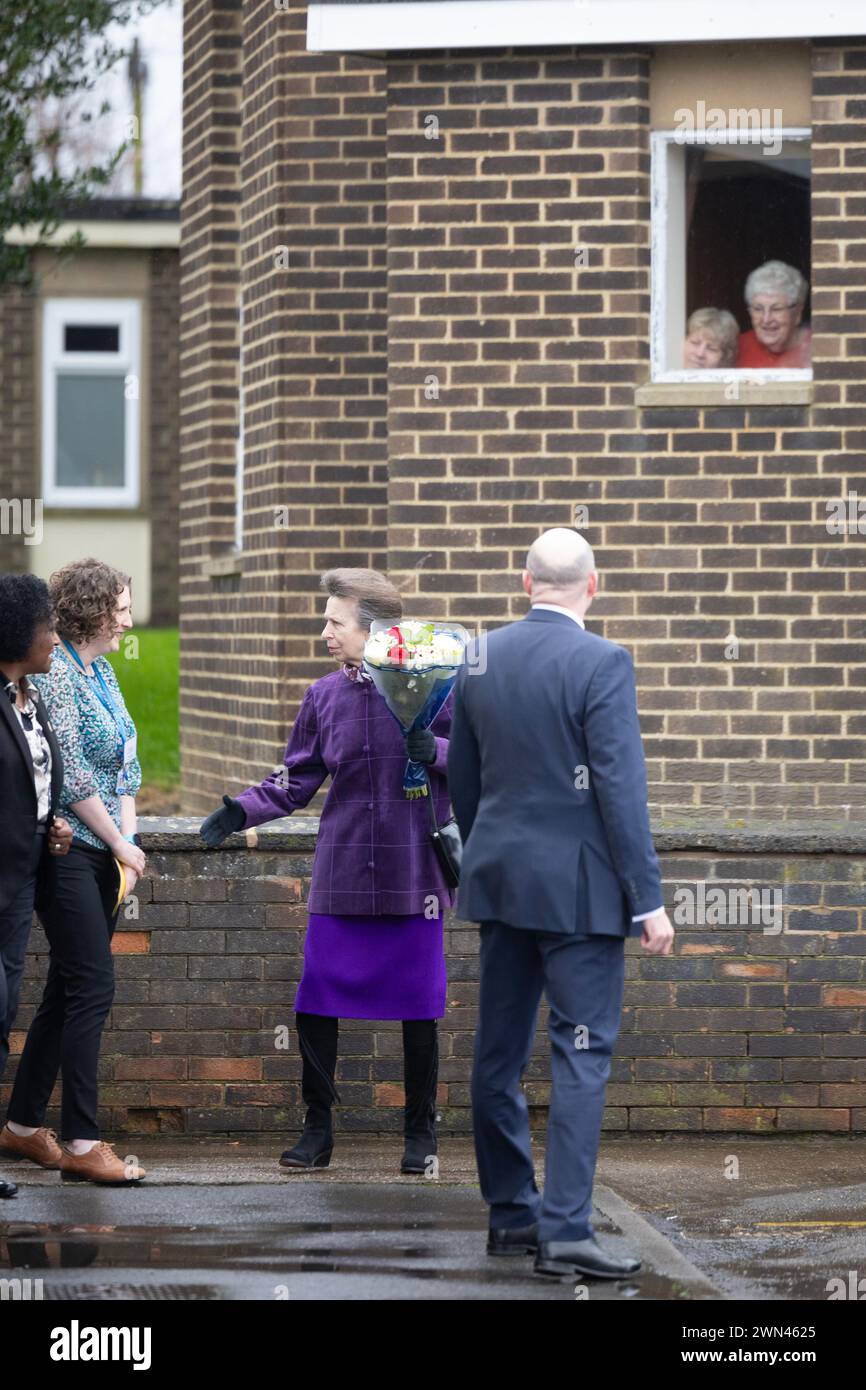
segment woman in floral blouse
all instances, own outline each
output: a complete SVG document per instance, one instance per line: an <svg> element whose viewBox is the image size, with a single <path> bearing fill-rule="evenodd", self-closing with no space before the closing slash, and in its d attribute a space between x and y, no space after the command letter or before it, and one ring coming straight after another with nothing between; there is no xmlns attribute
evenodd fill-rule
<svg viewBox="0 0 866 1390"><path fill-rule="evenodd" d="M129 576L92 558L72 563L51 576L50 585L60 642L49 672L35 678L62 751L64 774L59 808L72 826L73 838L68 856L53 863L54 890L40 915L50 946L50 963L43 998L27 1036L8 1110L8 1129L26 1138L41 1128L59 1069L62 1077L61 1178L117 1184L139 1181L145 1171L122 1161L107 1143L100 1142L97 1121L97 1069L102 1030L113 1000L114 978L111 944L118 908L119 877L116 860L123 864L129 893L146 866L136 833L135 796L142 782L134 728L106 653L118 650L123 633L132 626Z"/></svg>

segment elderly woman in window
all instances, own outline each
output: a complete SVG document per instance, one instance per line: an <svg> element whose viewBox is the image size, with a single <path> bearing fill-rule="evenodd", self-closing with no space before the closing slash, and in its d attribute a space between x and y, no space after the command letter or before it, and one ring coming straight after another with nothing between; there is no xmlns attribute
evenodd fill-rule
<svg viewBox="0 0 866 1390"><path fill-rule="evenodd" d="M736 366L740 368L807 368L810 364L810 329L800 324L808 291L808 283L797 269L781 261L770 260L751 272L746 281L745 297L753 327L740 336Z"/></svg>
<svg viewBox="0 0 866 1390"><path fill-rule="evenodd" d="M688 319L683 349L683 366L687 369L708 369L729 367L734 365L737 353L739 334L739 327L733 315L726 310L708 307L695 310Z"/></svg>

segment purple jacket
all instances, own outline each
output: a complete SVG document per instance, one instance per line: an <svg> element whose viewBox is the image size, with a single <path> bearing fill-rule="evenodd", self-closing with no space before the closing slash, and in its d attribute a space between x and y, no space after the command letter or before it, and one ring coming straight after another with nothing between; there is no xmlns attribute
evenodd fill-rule
<svg viewBox="0 0 866 1390"><path fill-rule="evenodd" d="M304 695L283 760L289 776L281 769L236 797L245 810L247 828L287 815L306 806L330 773L332 781L323 807L314 860L308 905L310 912L343 915L396 915L421 913L430 907L430 896L435 896L440 911L454 902L454 894L446 883L430 840L429 798L406 798L402 785L407 759L403 734L371 680L352 680L340 669L314 682ZM437 744L436 762L428 767L440 824L450 813L445 772L454 695L450 695L431 726Z"/></svg>

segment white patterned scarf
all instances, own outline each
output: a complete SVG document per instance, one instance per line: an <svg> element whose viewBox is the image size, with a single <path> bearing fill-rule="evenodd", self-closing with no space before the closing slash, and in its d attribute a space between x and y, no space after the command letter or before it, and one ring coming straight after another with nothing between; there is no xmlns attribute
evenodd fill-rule
<svg viewBox="0 0 866 1390"><path fill-rule="evenodd" d="M37 819L40 824L46 822L49 814L52 762L50 748L39 720L36 702L39 697L35 687L25 675L20 683L27 702L23 710L17 703L18 684L11 681L4 686L5 692L12 705L30 750L33 766L35 787L37 798Z"/></svg>

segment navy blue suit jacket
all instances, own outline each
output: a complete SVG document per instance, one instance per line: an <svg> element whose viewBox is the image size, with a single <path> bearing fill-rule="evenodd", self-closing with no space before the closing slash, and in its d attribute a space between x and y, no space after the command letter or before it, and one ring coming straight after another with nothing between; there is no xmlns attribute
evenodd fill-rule
<svg viewBox="0 0 866 1390"><path fill-rule="evenodd" d="M633 663L628 650L583 629L566 614L534 608L523 619L474 640L457 677L448 759L449 796L465 843L456 911L464 921L497 920L518 928L564 934L639 935L643 927L631 917L658 909L663 901L659 867L649 827L646 775L637 710Z"/></svg>

